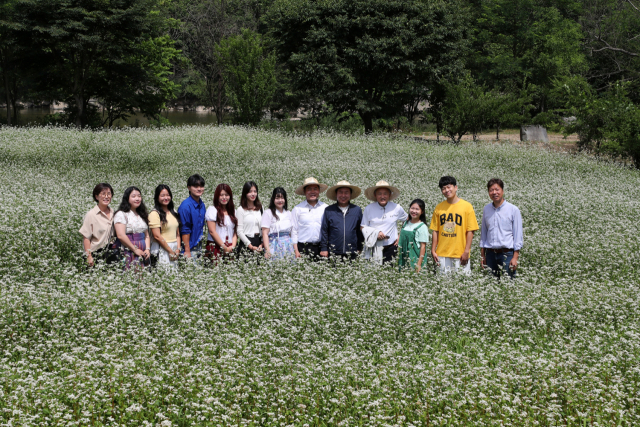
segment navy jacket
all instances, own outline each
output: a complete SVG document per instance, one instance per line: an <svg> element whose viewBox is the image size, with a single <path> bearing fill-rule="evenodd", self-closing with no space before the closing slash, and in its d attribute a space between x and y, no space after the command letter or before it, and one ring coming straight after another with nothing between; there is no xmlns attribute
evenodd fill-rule
<svg viewBox="0 0 640 427"><path fill-rule="evenodd" d="M334 254L342 254L346 255L358 251L362 250L364 240L361 228L362 216L363 216L361 208L355 205L350 203L346 215L341 211L337 203L326 208L322 219L320 249L322 251L328 251Z"/></svg>

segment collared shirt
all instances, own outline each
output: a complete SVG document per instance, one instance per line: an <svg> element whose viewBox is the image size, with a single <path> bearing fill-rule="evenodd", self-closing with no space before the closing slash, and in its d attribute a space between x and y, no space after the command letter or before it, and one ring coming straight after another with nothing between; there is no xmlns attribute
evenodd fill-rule
<svg viewBox="0 0 640 427"><path fill-rule="evenodd" d="M397 221L407 221L408 215L400 205L390 201L383 207L377 202L369 204L364 210L362 221L361 225L375 228L383 232L388 238L381 241L382 246L386 246L393 243L398 239Z"/></svg>
<svg viewBox="0 0 640 427"><path fill-rule="evenodd" d="M517 207L505 200L497 209L491 202L484 207L481 228L481 232L480 247L485 248L498 249L505 248L519 250L523 247L523 230L522 219L520 211Z"/></svg>
<svg viewBox="0 0 640 427"><path fill-rule="evenodd" d="M90 241L90 251L95 251L104 247L108 244L113 234L113 225L114 213L113 209L109 208L110 213L108 218L100 209L99 206L94 206L85 216L82 226L79 231L82 235Z"/></svg>
<svg viewBox="0 0 640 427"><path fill-rule="evenodd" d="M306 199L292 209L292 226L291 239L293 244L302 243L320 243L320 232L324 211L328 205L322 201L318 201L315 206L310 205Z"/></svg>
<svg viewBox="0 0 640 427"><path fill-rule="evenodd" d="M193 248L198 245L204 234L205 217L206 209L205 205L201 198L197 202L190 196L179 205L178 212L180 217L181 227L181 235L188 234L190 235L189 246Z"/></svg>

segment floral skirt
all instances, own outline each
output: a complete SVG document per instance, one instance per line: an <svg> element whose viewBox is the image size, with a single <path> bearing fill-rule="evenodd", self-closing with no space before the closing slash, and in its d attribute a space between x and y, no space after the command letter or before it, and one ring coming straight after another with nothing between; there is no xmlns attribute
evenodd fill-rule
<svg viewBox="0 0 640 427"><path fill-rule="evenodd" d="M273 234L269 234L269 247L272 260L273 259L279 259L292 258L294 255L294 250L292 241L289 233L281 233L277 234L275 233Z"/></svg>
<svg viewBox="0 0 640 427"><path fill-rule="evenodd" d="M145 259L137 256L123 245L118 239L115 244L120 250L122 266L125 271L133 269L141 269L150 265L149 259ZM133 234L126 234L132 244L137 248L143 251L146 250L145 233L137 233Z"/></svg>

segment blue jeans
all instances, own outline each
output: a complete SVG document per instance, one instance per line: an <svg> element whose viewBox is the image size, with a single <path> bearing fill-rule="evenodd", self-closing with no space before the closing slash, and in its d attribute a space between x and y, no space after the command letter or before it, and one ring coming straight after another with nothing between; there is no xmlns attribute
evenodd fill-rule
<svg viewBox="0 0 640 427"><path fill-rule="evenodd" d="M513 279L516 275L516 271L509 268L509 266L514 254L513 250L501 253L496 253L491 250L487 249L485 251L486 263L488 267L492 270L492 274L498 278L505 272Z"/></svg>

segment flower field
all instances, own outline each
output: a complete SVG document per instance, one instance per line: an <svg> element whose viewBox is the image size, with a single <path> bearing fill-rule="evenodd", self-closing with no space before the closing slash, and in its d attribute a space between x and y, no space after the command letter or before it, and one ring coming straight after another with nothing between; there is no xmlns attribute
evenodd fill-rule
<svg viewBox="0 0 640 427"><path fill-rule="evenodd" d="M270 426L379 425L452 426L635 426L640 422L640 173L614 164L519 144L438 145L382 136L364 137L319 132L307 137L230 127L189 127L158 130L123 130L97 133L53 128L0 128L0 425L218 426L237 425ZM187 197L186 178L196 172L206 179L205 203L211 204L215 184L230 183L237 203L242 184L249 179L258 182L263 203L276 185L288 190L290 209L302 199L292 192L309 175L331 185L343 178L366 189L382 178L401 189L399 201L406 209L413 198L424 198L429 212L442 198L436 183L446 173L458 178L460 196L473 204L478 220L488 199L485 182L495 176L505 180L505 197L522 210L525 238L518 279L497 281L479 269L478 235L473 239L471 277L420 275L361 264L333 268L304 262L222 265L206 270L186 266L176 275L160 273L140 276L82 268L80 225L85 212L94 206L90 191L97 182L108 181L115 189L112 207L116 208L127 185L138 185L149 208L156 184L170 184L177 202ZM368 201L362 196L355 201L364 208Z"/></svg>

